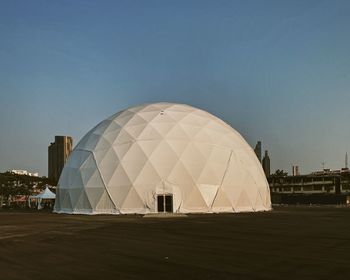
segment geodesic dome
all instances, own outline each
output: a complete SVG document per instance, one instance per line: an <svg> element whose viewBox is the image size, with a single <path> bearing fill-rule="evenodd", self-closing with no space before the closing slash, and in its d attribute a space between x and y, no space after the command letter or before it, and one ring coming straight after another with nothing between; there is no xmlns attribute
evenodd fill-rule
<svg viewBox="0 0 350 280"><path fill-rule="evenodd" d="M167 103L156 103L133 107L120 112L101 122L83 137L70 156L63 170L58 184L56 202L54 211L60 213L94 214L103 213L113 214L166 212L189 213L199 213L257 211L271 210L271 205L269 187L260 163L252 149L237 131L221 120L207 112L187 105Z"/></svg>

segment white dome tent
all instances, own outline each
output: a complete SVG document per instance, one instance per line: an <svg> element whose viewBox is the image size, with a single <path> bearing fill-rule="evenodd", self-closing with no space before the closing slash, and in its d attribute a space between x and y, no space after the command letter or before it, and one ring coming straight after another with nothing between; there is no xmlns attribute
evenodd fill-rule
<svg viewBox="0 0 350 280"><path fill-rule="evenodd" d="M266 211L271 209L269 186L261 166L254 152L238 132L218 118L204 111L187 105L167 103L157 103L133 107L120 112L101 122L83 137L70 156L62 172L58 185L54 211L58 213L85 214L120 214L137 213L141 214L163 212L190 213L204 213Z"/></svg>

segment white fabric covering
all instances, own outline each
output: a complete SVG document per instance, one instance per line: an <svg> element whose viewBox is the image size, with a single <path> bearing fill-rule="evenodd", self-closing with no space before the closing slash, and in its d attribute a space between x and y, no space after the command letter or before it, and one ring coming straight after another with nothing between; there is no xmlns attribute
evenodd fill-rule
<svg viewBox="0 0 350 280"><path fill-rule="evenodd" d="M41 204L42 200L45 199L54 200L56 197L55 193L51 192L48 186L46 186L45 190L38 194L39 195L30 196L28 201L29 207L31 206L30 202L32 199L35 200L38 208L39 209L43 208L41 206Z"/></svg>
<svg viewBox="0 0 350 280"><path fill-rule="evenodd" d="M92 214L105 213L116 214L139 213L143 214L157 212L157 195L168 194L173 195L173 211L180 213L198 213L260 211L271 210L269 186L261 166L254 152L238 132L218 118L204 111L187 105L167 103L156 103L129 108L114 115L101 122L83 137L70 156L62 172L58 185L54 211L60 213Z"/></svg>

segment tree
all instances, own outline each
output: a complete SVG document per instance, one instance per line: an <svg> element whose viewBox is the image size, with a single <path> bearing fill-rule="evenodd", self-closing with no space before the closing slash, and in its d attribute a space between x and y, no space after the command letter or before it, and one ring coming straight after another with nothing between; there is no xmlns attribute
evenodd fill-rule
<svg viewBox="0 0 350 280"><path fill-rule="evenodd" d="M9 172L0 173L0 191L1 201L0 208L3 203L9 204L11 196L24 195L29 195L33 194L38 191L40 191L44 189L46 185L51 183L51 181L44 177L34 177L26 175L20 175Z"/></svg>
<svg viewBox="0 0 350 280"><path fill-rule="evenodd" d="M270 175L274 177L284 177L288 176L288 172L284 172L283 170L277 169L274 174Z"/></svg>

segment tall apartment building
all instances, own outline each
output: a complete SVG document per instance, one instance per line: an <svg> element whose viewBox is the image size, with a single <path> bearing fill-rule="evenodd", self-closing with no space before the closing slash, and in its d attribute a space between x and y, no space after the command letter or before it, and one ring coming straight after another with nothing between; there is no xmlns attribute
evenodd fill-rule
<svg viewBox="0 0 350 280"><path fill-rule="evenodd" d="M73 140L72 137L68 136L55 136L55 142L51 143L48 148L48 178L57 183L65 163L68 157L72 151L73 144Z"/></svg>
<svg viewBox="0 0 350 280"><path fill-rule="evenodd" d="M254 150L256 155L257 155L258 160L261 162L261 160L262 146L261 141L258 141L256 145Z"/></svg>
<svg viewBox="0 0 350 280"><path fill-rule="evenodd" d="M345 158L345 168L348 168L348 154L346 151Z"/></svg>
<svg viewBox="0 0 350 280"><path fill-rule="evenodd" d="M300 174L299 166L297 165L292 165L292 175L295 176L299 176Z"/></svg>
<svg viewBox="0 0 350 280"><path fill-rule="evenodd" d="M262 160L262 166L265 173L266 177L270 176L270 158L268 154L268 152L269 151L265 150L265 154Z"/></svg>

